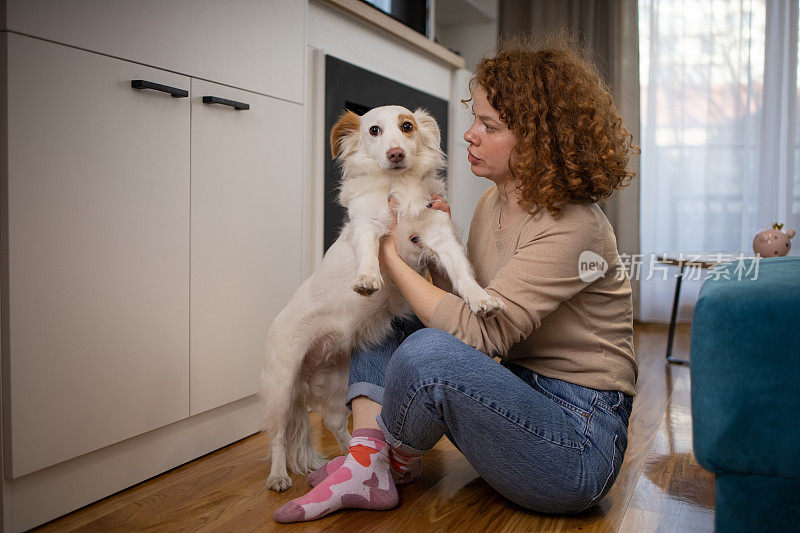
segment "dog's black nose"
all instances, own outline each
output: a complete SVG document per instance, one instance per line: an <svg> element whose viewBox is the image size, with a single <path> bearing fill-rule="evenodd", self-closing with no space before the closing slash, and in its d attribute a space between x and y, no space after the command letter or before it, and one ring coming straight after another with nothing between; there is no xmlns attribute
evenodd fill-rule
<svg viewBox="0 0 800 533"><path fill-rule="evenodd" d="M403 150L399 148L391 148L387 153L387 157L391 162L396 163L403 161L405 154Z"/></svg>

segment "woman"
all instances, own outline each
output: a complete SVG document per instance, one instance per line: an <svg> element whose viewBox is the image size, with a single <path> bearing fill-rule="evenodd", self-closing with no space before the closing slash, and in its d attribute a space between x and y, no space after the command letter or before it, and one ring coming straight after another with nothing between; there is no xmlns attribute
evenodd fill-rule
<svg viewBox="0 0 800 533"><path fill-rule="evenodd" d="M349 453L308 476L315 489L275 512L276 521L287 522L315 519L339 508L389 509L398 503L395 484L413 481L419 474L422 455L446 435L491 486L514 503L539 512L574 513L589 508L609 490L623 462L637 370L633 347L631 287L620 260L612 228L596 202L627 184L634 174L626 168L630 153L636 151L608 92L594 68L567 45L536 49L520 45L507 47L480 63L470 86L474 122L465 135L472 172L495 183L479 200L470 229L468 249L479 283L504 301L506 310L491 318L478 316L442 283L431 284L403 262L396 250L393 232L382 240L380 251L381 270L399 287L417 318L396 324L394 335L382 346L352 355L348 396L354 416L354 431ZM590 261L607 266L605 273L581 270ZM432 207L450 211L443 200Z"/></svg>

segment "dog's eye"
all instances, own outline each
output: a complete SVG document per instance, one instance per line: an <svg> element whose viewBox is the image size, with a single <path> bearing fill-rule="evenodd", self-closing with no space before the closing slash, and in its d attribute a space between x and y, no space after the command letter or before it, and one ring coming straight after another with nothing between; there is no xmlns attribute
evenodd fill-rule
<svg viewBox="0 0 800 533"><path fill-rule="evenodd" d="M413 130L413 126L411 122L404 122L401 127L402 131L405 132L409 132Z"/></svg>
<svg viewBox="0 0 800 533"><path fill-rule="evenodd" d="M372 136L376 136L379 135L381 131L379 126L372 126L369 128L369 132Z"/></svg>

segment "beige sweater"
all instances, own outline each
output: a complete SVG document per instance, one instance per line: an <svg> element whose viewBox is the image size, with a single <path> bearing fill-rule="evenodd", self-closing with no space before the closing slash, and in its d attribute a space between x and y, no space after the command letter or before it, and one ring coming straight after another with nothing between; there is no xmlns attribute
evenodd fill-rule
<svg viewBox="0 0 800 533"><path fill-rule="evenodd" d="M506 305L505 311L491 318L484 318L472 313L463 300L452 294L446 294L433 313L430 326L447 332L483 352L526 367L542 375L599 390L618 390L633 396L638 369L633 349L633 334L631 285L618 253L615 235L609 222L597 204L566 204L556 217L544 209L534 216L528 215L514 227L499 228L500 205L497 188L493 186L484 193L478 204L471 224L467 248L478 282L491 294L502 298ZM584 251L592 251L606 260L608 269L603 277L589 282L582 281L579 272L579 258Z"/></svg>

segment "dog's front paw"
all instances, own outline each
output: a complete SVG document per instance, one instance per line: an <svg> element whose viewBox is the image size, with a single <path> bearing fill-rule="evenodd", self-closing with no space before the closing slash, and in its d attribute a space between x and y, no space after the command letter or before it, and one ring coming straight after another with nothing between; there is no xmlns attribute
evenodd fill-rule
<svg viewBox="0 0 800 533"><path fill-rule="evenodd" d="M477 291L473 294L466 296L465 299L473 313L486 317L492 317L498 311L505 309L505 303L499 298L490 296L488 293L481 289L480 292Z"/></svg>
<svg viewBox="0 0 800 533"><path fill-rule="evenodd" d="M288 476L270 475L267 480L267 487L271 490L278 492L282 492L286 490L292 486L292 481Z"/></svg>
<svg viewBox="0 0 800 533"><path fill-rule="evenodd" d="M499 298L489 296L489 297L479 303L479 308L476 312L480 315L488 318L494 316L497 312L505 309L505 305L503 301Z"/></svg>
<svg viewBox="0 0 800 533"><path fill-rule="evenodd" d="M356 277L353 287L353 291L363 296L369 296L381 289L383 285L383 281L380 275L365 274L361 274Z"/></svg>

